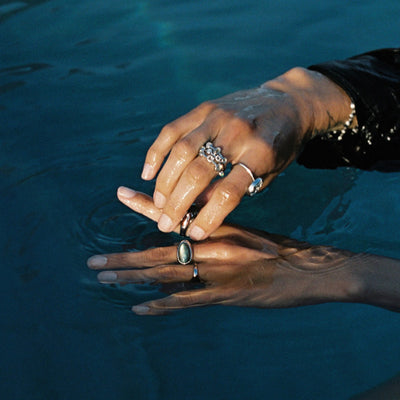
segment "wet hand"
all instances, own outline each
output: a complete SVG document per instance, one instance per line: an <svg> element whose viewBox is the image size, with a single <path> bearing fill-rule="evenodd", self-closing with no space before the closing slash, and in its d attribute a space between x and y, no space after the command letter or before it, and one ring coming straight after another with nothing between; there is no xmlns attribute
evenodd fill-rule
<svg viewBox="0 0 400 400"><path fill-rule="evenodd" d="M254 176L263 178L263 189L296 157L306 135L313 127L313 109L305 94L312 84L312 72L298 68L255 89L237 92L213 101L206 102L184 116L165 126L147 153L142 177L147 180L153 179L158 173L154 194L155 205L163 211L158 222L159 229L165 232L170 232L177 226L190 206L202 192L205 205L188 231L192 239L197 240L205 239L220 226L224 219L239 203L252 182L252 178L248 171L238 163L246 165ZM199 151L204 144L210 141L216 147L220 147L223 155L233 167L230 173L210 187L210 183L217 175L213 163L207 161L205 157L199 157ZM167 156L166 163L161 166Z"/></svg>
<svg viewBox="0 0 400 400"><path fill-rule="evenodd" d="M273 179L295 159L304 143L313 135L338 126L348 119L350 107L350 100L344 91L327 78L318 73L300 68L294 68L281 76L268 82L258 88L237 92L213 101L206 102L163 128L160 134L148 151L142 174L143 179L150 180L158 174L153 198L156 206L163 210L158 221L158 226L161 231L170 232L176 228L193 202L201 195L204 206L187 232L193 240L202 240L206 238L219 227L227 215L237 206L247 191L254 178L260 177L264 180L261 189L266 187ZM233 165L232 171L223 178L213 181L218 172L214 163L199 155L200 150L207 141L220 148L227 161Z"/></svg>
<svg viewBox="0 0 400 400"><path fill-rule="evenodd" d="M145 251L92 256L88 261L88 267L103 271L98 274L99 282L106 284L116 283L123 284L131 283L138 284L146 283L159 284L182 282L189 282L193 279L196 266L202 286L176 293L164 298L146 302L131 308L138 314L159 315L183 308L215 304L243 306L280 308L347 299L346 282L352 282L346 278L346 262L352 253L329 247L315 246L280 236L223 224L205 241L192 244L193 257L191 265L182 265L177 262L177 246L150 249ZM149 196L121 187L117 195L121 201L135 211L157 221L161 212L153 203Z"/></svg>

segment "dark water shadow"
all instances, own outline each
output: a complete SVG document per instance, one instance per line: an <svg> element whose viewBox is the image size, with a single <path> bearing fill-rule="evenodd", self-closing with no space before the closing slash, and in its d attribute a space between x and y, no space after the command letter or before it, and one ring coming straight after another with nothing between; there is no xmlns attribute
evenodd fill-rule
<svg viewBox="0 0 400 400"><path fill-rule="evenodd" d="M400 373L399 373L388 380L360 394L350 397L349 400L396 400L400 399Z"/></svg>
<svg viewBox="0 0 400 400"><path fill-rule="evenodd" d="M18 13L26 10L32 7L48 2L50 0L32 0L18 1L0 0L0 24L12 16Z"/></svg>

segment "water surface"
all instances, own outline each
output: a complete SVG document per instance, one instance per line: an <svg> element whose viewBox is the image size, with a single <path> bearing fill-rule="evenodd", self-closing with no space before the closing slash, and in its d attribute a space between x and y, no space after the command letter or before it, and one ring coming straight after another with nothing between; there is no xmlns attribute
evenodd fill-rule
<svg viewBox="0 0 400 400"><path fill-rule="evenodd" d="M116 200L115 191L120 184L151 193L154 183L139 180L145 152L163 125L204 100L244 88L253 87L291 67L352 55L376 48L398 46L400 5L397 0L340 2L336 1L220 1L216 2L180 1L0 1L0 178L2 283L0 391L3 399L246 399L343 399L367 389L399 372L399 315L368 306L335 304L285 310L265 310L215 307L183 311L167 317L147 318L132 315L130 305L162 295L155 287L105 287L98 284L93 273L85 267L85 259L95 253L139 249L170 243L175 238L159 233L154 224L130 212ZM229 217L232 221L318 243L400 257L399 216L399 174L368 173L355 170L313 171L294 164L263 194L247 200Z"/></svg>

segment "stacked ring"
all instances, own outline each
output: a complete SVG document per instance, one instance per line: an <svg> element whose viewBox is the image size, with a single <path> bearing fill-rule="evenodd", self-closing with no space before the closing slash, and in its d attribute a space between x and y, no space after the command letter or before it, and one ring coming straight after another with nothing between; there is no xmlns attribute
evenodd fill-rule
<svg viewBox="0 0 400 400"><path fill-rule="evenodd" d="M247 190L247 195L252 196L257 193L262 189L263 182L262 178L258 177L259 178L254 178L254 176L251 170L244 164L240 162L236 164L239 165L245 169L246 171L250 176L252 180L252 182L249 186Z"/></svg>
<svg viewBox="0 0 400 400"><path fill-rule="evenodd" d="M212 142L208 142L200 148L199 153L200 156L205 157L208 162L213 164L215 170L219 176L223 177L227 162L227 158L222 155L220 147L215 147Z"/></svg>
<svg viewBox="0 0 400 400"><path fill-rule="evenodd" d="M185 237L188 228L194 219L197 215L198 214L198 210L196 206L194 205L192 205L187 212L181 222L180 233L180 235Z"/></svg>

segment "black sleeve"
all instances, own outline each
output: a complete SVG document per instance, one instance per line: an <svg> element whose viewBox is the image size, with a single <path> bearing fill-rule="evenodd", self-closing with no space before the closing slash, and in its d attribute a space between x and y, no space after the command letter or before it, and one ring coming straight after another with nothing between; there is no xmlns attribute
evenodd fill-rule
<svg viewBox="0 0 400 400"><path fill-rule="evenodd" d="M347 129L344 135L336 132L327 132L311 139L304 147L298 158L299 163L310 168L335 168L339 166L352 166L363 169L394 170L400 170L400 48L378 50L366 53L344 60L339 60L313 65L309 69L322 73L344 89L349 95L356 107L356 113L359 127L357 131Z"/></svg>

